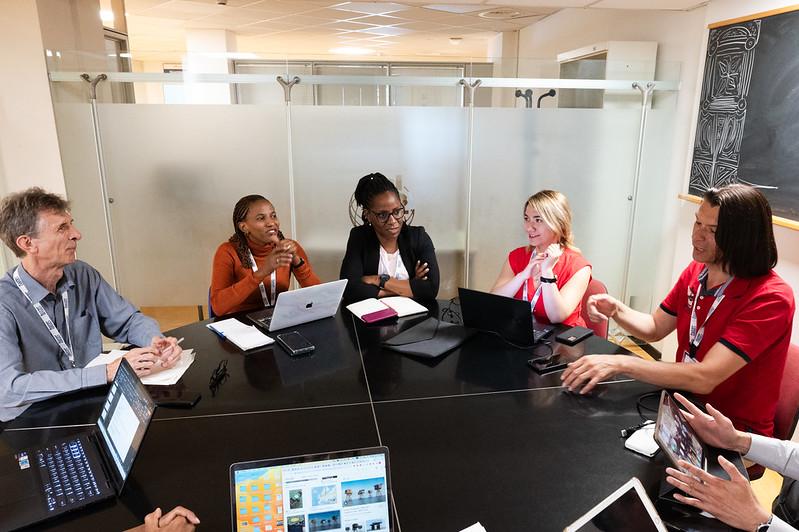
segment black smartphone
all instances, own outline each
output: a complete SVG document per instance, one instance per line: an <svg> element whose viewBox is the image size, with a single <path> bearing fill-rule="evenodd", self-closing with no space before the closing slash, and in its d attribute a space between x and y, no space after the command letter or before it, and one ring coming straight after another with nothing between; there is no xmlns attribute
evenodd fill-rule
<svg viewBox="0 0 799 532"><path fill-rule="evenodd" d="M315 350L315 346L297 331L293 331L288 333L278 334L276 337L278 343L292 356L296 356L309 353Z"/></svg>
<svg viewBox="0 0 799 532"><path fill-rule="evenodd" d="M193 408L201 398L201 394L193 390L185 389L178 389L168 386L146 386L151 397L158 407L184 408Z"/></svg>
<svg viewBox="0 0 799 532"><path fill-rule="evenodd" d="M573 346L591 336L594 334L592 330L584 327L576 326L562 332L555 337L555 341L569 346Z"/></svg>

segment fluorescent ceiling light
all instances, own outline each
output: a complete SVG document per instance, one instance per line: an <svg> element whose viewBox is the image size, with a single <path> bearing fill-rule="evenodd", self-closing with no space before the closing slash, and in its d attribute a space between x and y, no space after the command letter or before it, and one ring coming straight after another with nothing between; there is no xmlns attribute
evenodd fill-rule
<svg viewBox="0 0 799 532"><path fill-rule="evenodd" d="M342 55L370 55L375 53L375 51L371 49L367 48L355 47L337 47L329 50L330 53Z"/></svg>
<svg viewBox="0 0 799 532"><path fill-rule="evenodd" d="M384 14L396 12L408 9L408 6L395 3L373 2L347 2L333 7L333 9L366 14Z"/></svg>
<svg viewBox="0 0 799 532"><path fill-rule="evenodd" d="M102 9L100 11L100 15L101 21L105 24L113 24L115 17L114 19L114 14L112 10Z"/></svg>
<svg viewBox="0 0 799 532"><path fill-rule="evenodd" d="M423 8L428 9L447 12L451 13L462 14L485 10L487 6L481 5L471 5L449 4L431 4L422 6Z"/></svg>
<svg viewBox="0 0 799 532"><path fill-rule="evenodd" d="M384 36L398 36L407 34L412 33L412 30L395 26L377 26L368 28L355 30L355 32L362 33Z"/></svg>

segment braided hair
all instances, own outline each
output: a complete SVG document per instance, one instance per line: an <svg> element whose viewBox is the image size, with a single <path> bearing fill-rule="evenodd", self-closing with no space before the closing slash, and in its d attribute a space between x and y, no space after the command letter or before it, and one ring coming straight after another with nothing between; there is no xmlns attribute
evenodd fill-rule
<svg viewBox="0 0 799 532"><path fill-rule="evenodd" d="M394 183L380 173L376 172L364 176L359 180L354 193L351 202L354 201L357 206L361 208L360 216L362 223L367 224L366 212L374 197L387 192L392 192L397 195L398 200L404 204L400 194ZM356 225L356 216L355 209L351 208L351 219L354 225Z"/></svg>
<svg viewBox="0 0 799 532"><path fill-rule="evenodd" d="M253 194L241 198L235 205L232 218L233 221L234 233L229 239L230 243L234 244L238 256L244 268L252 268L246 234L240 229L239 224L246 220L250 207L257 202L264 201L271 202L261 195ZM281 240L285 237L279 231L278 235Z"/></svg>

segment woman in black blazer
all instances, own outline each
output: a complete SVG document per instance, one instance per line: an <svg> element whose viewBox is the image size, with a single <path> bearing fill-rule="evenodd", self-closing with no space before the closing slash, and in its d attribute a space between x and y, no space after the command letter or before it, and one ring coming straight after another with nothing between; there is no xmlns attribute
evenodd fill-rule
<svg viewBox="0 0 799 532"><path fill-rule="evenodd" d="M439 272L433 243L423 227L416 227L406 224L406 210L395 185L380 173L372 173L360 179L354 194L356 204L362 209L361 218L364 224L351 229L339 277L348 280L344 298L348 302L357 301L369 298L399 295L425 300L435 300L439 286Z"/></svg>

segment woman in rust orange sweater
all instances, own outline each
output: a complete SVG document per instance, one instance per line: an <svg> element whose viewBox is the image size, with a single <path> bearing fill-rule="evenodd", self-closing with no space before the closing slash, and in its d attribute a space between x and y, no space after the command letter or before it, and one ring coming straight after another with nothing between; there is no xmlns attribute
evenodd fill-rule
<svg viewBox="0 0 799 532"><path fill-rule="evenodd" d="M285 239L280 231L279 219L271 202L261 195L248 195L238 200L233 213L234 236L219 246L214 257L210 294L210 303L214 314L221 315L273 306L279 293L288 290L291 273L303 287L319 284L320 281L313 271L303 248L296 241Z"/></svg>

